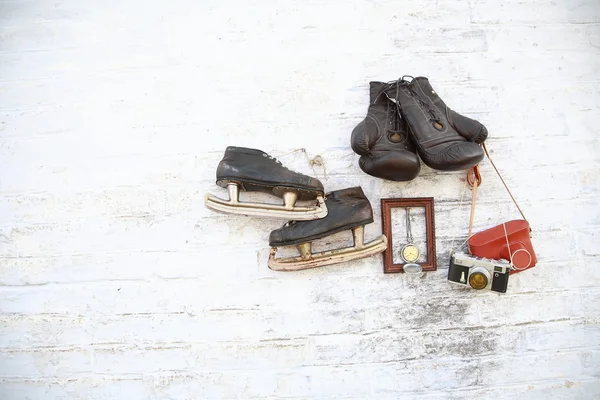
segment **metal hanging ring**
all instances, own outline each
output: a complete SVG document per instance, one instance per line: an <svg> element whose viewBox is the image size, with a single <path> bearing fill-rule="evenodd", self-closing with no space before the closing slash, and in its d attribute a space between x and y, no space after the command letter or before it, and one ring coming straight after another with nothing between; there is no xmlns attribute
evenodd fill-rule
<svg viewBox="0 0 600 400"><path fill-rule="evenodd" d="M467 171L467 176L466 178L469 185L469 186L474 187L475 185L479 187L482 183L482 179L479 170L479 166L477 165Z"/></svg>

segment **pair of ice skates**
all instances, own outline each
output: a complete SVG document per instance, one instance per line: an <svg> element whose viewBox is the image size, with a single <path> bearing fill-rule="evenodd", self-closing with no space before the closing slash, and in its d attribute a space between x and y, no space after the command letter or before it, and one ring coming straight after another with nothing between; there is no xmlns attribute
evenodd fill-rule
<svg viewBox="0 0 600 400"><path fill-rule="evenodd" d="M261 216L289 220L284 226L271 232L269 242L271 249L268 261L269 268L278 271L296 271L339 263L367 257L384 251L387 247L387 238L383 235L368 243L364 243L364 226L373 222L373 213L371 205L360 186L325 193L322 183L317 179L289 170L279 161L261 150L241 147L228 146L218 166L216 174L216 185L228 189L229 199L224 200L207 193L205 201L206 206L218 212L255 216ZM354 245L349 247L313 253L311 249L312 242L345 230L352 230ZM241 202L239 198L240 191L259 192L271 194L283 199L283 204L273 204ZM275 258L278 248L286 246L296 246L300 255L296 257L284 258ZM305 201L313 204L302 206L296 205L296 201Z"/></svg>

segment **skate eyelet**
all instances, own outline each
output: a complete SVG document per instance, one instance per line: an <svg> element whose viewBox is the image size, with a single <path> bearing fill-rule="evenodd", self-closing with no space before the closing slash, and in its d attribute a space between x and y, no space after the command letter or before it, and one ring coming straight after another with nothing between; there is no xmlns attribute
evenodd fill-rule
<svg viewBox="0 0 600 400"><path fill-rule="evenodd" d="M433 124L434 128L440 131L444 129L444 125L437 121L436 120Z"/></svg>

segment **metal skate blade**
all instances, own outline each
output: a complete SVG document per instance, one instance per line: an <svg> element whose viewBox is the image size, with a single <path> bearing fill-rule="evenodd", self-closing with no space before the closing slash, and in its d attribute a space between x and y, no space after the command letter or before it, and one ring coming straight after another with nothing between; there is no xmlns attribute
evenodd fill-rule
<svg viewBox="0 0 600 400"><path fill-rule="evenodd" d="M357 248L353 246L345 248L338 249L312 254L309 259L304 259L300 256L296 257L276 259L275 255L277 251L277 247L272 247L268 262L268 266L271 270L278 271L296 271L308 269L355 260L368 257L384 251L387 247L387 237L384 235L383 235L369 243L363 245L363 247Z"/></svg>
<svg viewBox="0 0 600 400"><path fill-rule="evenodd" d="M205 205L209 208L218 212L227 213L250 216L259 216L279 219L296 220L311 220L323 218L327 215L328 211L322 196L317 196L318 205L309 207L305 206L300 206L286 207L285 205L245 202L227 200L219 198L211 194L207 194L205 198Z"/></svg>

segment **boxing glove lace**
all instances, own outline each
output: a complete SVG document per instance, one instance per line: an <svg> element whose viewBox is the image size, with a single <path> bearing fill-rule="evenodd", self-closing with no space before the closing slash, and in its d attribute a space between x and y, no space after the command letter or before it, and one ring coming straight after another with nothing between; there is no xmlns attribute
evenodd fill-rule
<svg viewBox="0 0 600 400"><path fill-rule="evenodd" d="M372 81L370 85L370 101L366 116L353 130L351 136L351 146L354 152L360 155L359 166L362 171L372 176L393 181L409 181L415 178L420 170L420 163L415 146L408 134L406 122L402 117L396 105L388 99L384 92L389 87L388 83Z"/></svg>

